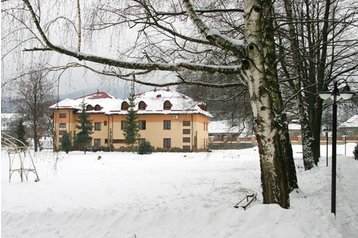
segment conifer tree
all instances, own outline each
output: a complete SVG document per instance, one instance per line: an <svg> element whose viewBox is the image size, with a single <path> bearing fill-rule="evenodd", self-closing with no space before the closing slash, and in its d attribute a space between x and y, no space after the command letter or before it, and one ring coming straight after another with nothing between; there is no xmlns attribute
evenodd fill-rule
<svg viewBox="0 0 358 238"><path fill-rule="evenodd" d="M86 112L86 108L84 102L83 102L81 106L82 106L82 110L78 120L77 121L78 123L76 127L79 131L76 135L76 145L81 149L83 149L84 153L86 153L87 147L90 145L92 138L90 135L93 133L92 130L92 123L89 118L89 116Z"/></svg>
<svg viewBox="0 0 358 238"><path fill-rule="evenodd" d="M67 155L68 153L71 149L71 138L69 133L67 132L65 132L62 136L61 140L62 150L64 150L66 153Z"/></svg>
<svg viewBox="0 0 358 238"><path fill-rule="evenodd" d="M15 138L20 141L15 142L20 146L22 146L21 142L26 145L28 145L28 141L27 143L25 136L26 136L26 130L24 125L24 121L23 118L20 118L17 122L15 126L15 128L13 133Z"/></svg>
<svg viewBox="0 0 358 238"><path fill-rule="evenodd" d="M133 145L137 140L140 136L139 131L139 124L137 118L137 111L135 110L134 95L134 91L132 88L132 91L128 99L129 101L128 113L126 118L126 122L123 133L125 138L125 143L128 145Z"/></svg>

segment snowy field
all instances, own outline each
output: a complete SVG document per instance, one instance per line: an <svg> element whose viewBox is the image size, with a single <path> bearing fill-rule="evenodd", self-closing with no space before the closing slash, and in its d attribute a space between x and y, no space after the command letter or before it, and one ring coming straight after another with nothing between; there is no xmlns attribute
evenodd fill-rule
<svg viewBox="0 0 358 238"><path fill-rule="evenodd" d="M291 193L291 209L283 209L276 205L262 205L258 153L256 148L240 150L216 151L209 153L157 153L149 155L139 155L132 153L110 153L102 152L92 153L72 152L67 155L63 153L55 154L44 151L38 154L35 159L41 182L19 182L19 176L15 173L11 183L8 182L8 157L4 150L1 155L2 200L1 205L2 238L55 238L60 237L73 238L190 238L273 237L277 238L346 237L358 237L358 162L353 159L352 152L355 144L347 144L347 157L344 157L344 145L338 145L337 208L337 217L333 216L330 212L331 163L326 167L324 146L322 146L322 157L320 165L310 171L304 171L300 150L301 146L294 146L296 164L300 189ZM248 193L258 193L258 199L246 210L233 208L235 204Z"/></svg>

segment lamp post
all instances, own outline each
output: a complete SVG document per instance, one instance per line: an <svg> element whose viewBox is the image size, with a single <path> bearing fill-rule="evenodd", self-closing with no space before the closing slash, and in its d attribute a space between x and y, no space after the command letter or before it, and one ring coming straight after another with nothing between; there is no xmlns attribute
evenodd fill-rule
<svg viewBox="0 0 358 238"><path fill-rule="evenodd" d="M324 133L325 131L326 143L326 167L328 167L328 142L329 144L328 135L329 131L330 131L328 127L325 127L323 130Z"/></svg>
<svg viewBox="0 0 358 238"><path fill-rule="evenodd" d="M353 95L353 94L350 90L348 85L346 85L343 89L341 93L339 89L338 88L338 81L334 81L334 87L332 92L328 92L322 93L319 94L320 98L324 100L330 98L333 100L332 111L332 173L331 196L331 213L335 213L333 214L336 215L336 185L337 155L336 151L337 137L337 102L342 99L345 100L349 100Z"/></svg>
<svg viewBox="0 0 358 238"><path fill-rule="evenodd" d="M344 155L346 158L346 147L347 135L345 134L341 137L343 137L344 143Z"/></svg>

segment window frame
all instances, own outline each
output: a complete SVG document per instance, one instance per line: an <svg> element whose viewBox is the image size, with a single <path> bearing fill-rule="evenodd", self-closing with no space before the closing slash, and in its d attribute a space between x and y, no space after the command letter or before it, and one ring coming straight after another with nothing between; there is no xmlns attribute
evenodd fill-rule
<svg viewBox="0 0 358 238"><path fill-rule="evenodd" d="M101 131L101 126L102 128L101 124L103 123L99 122L94 122L94 127L93 125L94 131Z"/></svg>
<svg viewBox="0 0 358 238"><path fill-rule="evenodd" d="M139 130L146 130L146 120L139 120L138 122L139 126L138 124L139 127Z"/></svg>
<svg viewBox="0 0 358 238"><path fill-rule="evenodd" d="M185 121L183 121L183 126L191 126L191 121L189 120L190 121L187 120Z"/></svg>
<svg viewBox="0 0 358 238"><path fill-rule="evenodd" d="M59 118L67 118L67 113L59 113Z"/></svg>
<svg viewBox="0 0 358 238"><path fill-rule="evenodd" d="M59 125L59 129L66 129L67 127L67 123L60 122Z"/></svg>
<svg viewBox="0 0 358 238"><path fill-rule="evenodd" d="M171 130L171 120L163 120L163 130Z"/></svg>
<svg viewBox="0 0 358 238"><path fill-rule="evenodd" d="M188 135L192 134L191 133L191 130L189 129L183 129L183 134Z"/></svg>
<svg viewBox="0 0 358 238"><path fill-rule="evenodd" d="M163 149L170 149L171 147L171 138L163 138Z"/></svg>

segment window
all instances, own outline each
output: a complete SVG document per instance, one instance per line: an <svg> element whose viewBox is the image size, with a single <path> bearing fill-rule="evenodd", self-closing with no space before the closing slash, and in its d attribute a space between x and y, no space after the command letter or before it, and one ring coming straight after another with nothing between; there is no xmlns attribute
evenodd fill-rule
<svg viewBox="0 0 358 238"><path fill-rule="evenodd" d="M59 113L59 118L66 118L66 113Z"/></svg>
<svg viewBox="0 0 358 238"><path fill-rule="evenodd" d="M190 152L191 150L190 151L190 146L183 146L183 151L186 152Z"/></svg>
<svg viewBox="0 0 358 238"><path fill-rule="evenodd" d="M123 139L113 139L112 142L113 143L117 144L118 143L123 143L126 141Z"/></svg>
<svg viewBox="0 0 358 238"><path fill-rule="evenodd" d="M103 108L101 106L97 104L97 106L96 104L94 109L96 110L94 111L99 111Z"/></svg>
<svg viewBox="0 0 358 238"><path fill-rule="evenodd" d="M141 110L145 110L147 106L145 102L141 101L140 101L138 105L138 109Z"/></svg>
<svg viewBox="0 0 358 238"><path fill-rule="evenodd" d="M60 130L62 131L59 131L59 135L61 135L61 136L65 134L66 133L68 133L64 130Z"/></svg>
<svg viewBox="0 0 358 238"><path fill-rule="evenodd" d="M190 126L191 125L191 121L183 121L183 126Z"/></svg>
<svg viewBox="0 0 358 238"><path fill-rule="evenodd" d="M183 129L183 134L190 134L190 129Z"/></svg>
<svg viewBox="0 0 358 238"><path fill-rule="evenodd" d="M169 101L168 100L164 102L163 107L164 110L170 110L172 106L173 105L169 102L171 101Z"/></svg>
<svg viewBox="0 0 358 238"><path fill-rule="evenodd" d="M164 138L163 141L163 148L166 149L170 149L171 147L171 139L169 138Z"/></svg>
<svg viewBox="0 0 358 238"><path fill-rule="evenodd" d="M142 130L146 130L146 121L144 120L140 120L139 123L139 129Z"/></svg>
<svg viewBox="0 0 358 238"><path fill-rule="evenodd" d="M94 145L95 149L99 149L101 145L101 139L95 138L94 141Z"/></svg>
<svg viewBox="0 0 358 238"><path fill-rule="evenodd" d="M190 137L183 137L183 142L186 143L190 143Z"/></svg>
<svg viewBox="0 0 358 238"><path fill-rule="evenodd" d="M144 138L139 138L138 140L139 144L138 142L139 145L147 140Z"/></svg>
<svg viewBox="0 0 358 238"><path fill-rule="evenodd" d="M93 110L93 107L91 105L87 105L86 110L89 111Z"/></svg>
<svg viewBox="0 0 358 238"><path fill-rule="evenodd" d="M125 101L123 102L122 102L121 106L121 110L128 110L129 106L129 104Z"/></svg>
<svg viewBox="0 0 358 238"><path fill-rule="evenodd" d="M66 128L66 123L59 123L59 128Z"/></svg>
<svg viewBox="0 0 358 238"><path fill-rule="evenodd" d="M164 120L163 123L163 129L166 130L171 130L171 121L169 120Z"/></svg>
<svg viewBox="0 0 358 238"><path fill-rule="evenodd" d="M121 130L124 130L126 128L127 124L127 122L123 120L121 122Z"/></svg>
<svg viewBox="0 0 358 238"><path fill-rule="evenodd" d="M94 130L96 131L100 131L101 129L101 122L95 122L94 125Z"/></svg>

